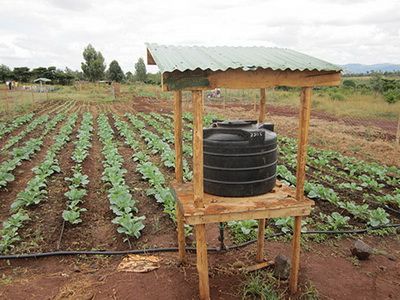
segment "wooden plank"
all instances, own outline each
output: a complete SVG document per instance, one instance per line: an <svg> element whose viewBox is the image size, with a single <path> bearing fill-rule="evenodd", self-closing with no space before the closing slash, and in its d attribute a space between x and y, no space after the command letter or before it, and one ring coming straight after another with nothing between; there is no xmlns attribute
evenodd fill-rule
<svg viewBox="0 0 400 300"><path fill-rule="evenodd" d="M292 207L276 209L272 210L268 209L256 211L241 211L228 213L224 214L204 215L198 215L184 216L185 223L190 225L203 224L224 222L255 219L270 219L283 217L296 216L308 216L311 212L311 205L305 205L298 207Z"/></svg>
<svg viewBox="0 0 400 300"><path fill-rule="evenodd" d="M299 122L299 135L297 159L296 184L296 200L300 202L304 199L305 167L306 163L307 149L309 126L311 110L311 97L312 87L303 87L301 94L300 119ZM298 279L298 275L300 260L300 247L301 225L301 217L296 215L292 244L292 264L289 287L292 294L297 293Z"/></svg>
<svg viewBox="0 0 400 300"><path fill-rule="evenodd" d="M256 261L259 262L259 263L264 261L264 255L265 235L265 230L266 220L264 219L259 219L258 222L258 231L257 244L257 248Z"/></svg>
<svg viewBox="0 0 400 300"><path fill-rule="evenodd" d="M206 235L205 224L200 224L195 226L196 242L197 266L198 273L199 277L199 295L201 300L206 300L210 299L209 283L208 270L208 261L207 252Z"/></svg>
<svg viewBox="0 0 400 300"><path fill-rule="evenodd" d="M245 272L251 272L259 270L267 267L270 266L274 265L274 261L264 261L259 263L258 263L254 265L249 266L241 268L240 271Z"/></svg>
<svg viewBox="0 0 400 300"><path fill-rule="evenodd" d="M266 106L266 92L265 88L261 88L260 91L260 106L258 122L260 123L264 123L265 122Z"/></svg>
<svg viewBox="0 0 400 300"><path fill-rule="evenodd" d="M204 191L203 184L203 119L203 95L202 91L192 91L193 111L194 116L193 117L193 180L194 198L194 202L195 206L199 208L204 207L203 198Z"/></svg>
<svg viewBox="0 0 400 300"><path fill-rule="evenodd" d="M298 71L284 70L286 71L267 69L260 69L253 71L244 71L240 69L231 69L224 71L205 71L199 70L179 72L180 71L168 72L162 74L163 88L164 91L169 91L181 89L188 90L208 90L216 88L232 88L236 89L257 88L263 88L279 86L301 87L306 86L336 86L340 85L341 79L341 73L329 71ZM191 79L194 82L190 83Z"/></svg>
<svg viewBox="0 0 400 300"><path fill-rule="evenodd" d="M182 183L183 181L183 169L182 146L182 91L175 91L174 94L174 133L175 155L175 175L177 182Z"/></svg>

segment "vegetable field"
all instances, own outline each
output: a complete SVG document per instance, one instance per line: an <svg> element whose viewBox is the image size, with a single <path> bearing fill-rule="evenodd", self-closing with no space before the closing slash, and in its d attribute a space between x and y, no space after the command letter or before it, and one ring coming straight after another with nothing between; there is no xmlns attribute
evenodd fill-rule
<svg viewBox="0 0 400 300"><path fill-rule="evenodd" d="M162 247L176 247L175 202L169 186L174 177L175 154L174 150L173 117L167 110L160 111L155 104L153 110L136 109L135 105L119 104L81 103L70 100L49 103L34 111L0 123L0 254L12 254L75 250L120 250ZM391 239L395 236L400 216L400 169L345 156L337 152L310 147L308 151L306 193L316 204L312 214L302 222L305 242L316 243L348 238L355 233L366 232L372 236ZM278 174L280 183L295 186L296 139L278 134L279 150ZM257 235L257 220L224 223L226 244L230 246L253 240ZM184 181L192 181L191 113L184 113ZM281 243L292 230L294 219L288 218L268 220L267 236L274 239L273 243ZM211 247L219 246L217 224L208 239ZM213 119L225 116L207 112L203 121L209 125ZM186 226L186 233L189 246L193 241L192 227ZM243 248L243 253L250 250Z"/></svg>

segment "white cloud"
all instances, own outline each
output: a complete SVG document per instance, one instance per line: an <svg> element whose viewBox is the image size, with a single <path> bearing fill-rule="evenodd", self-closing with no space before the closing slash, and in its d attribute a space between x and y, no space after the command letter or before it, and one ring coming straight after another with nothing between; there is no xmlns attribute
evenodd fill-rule
<svg viewBox="0 0 400 300"><path fill-rule="evenodd" d="M158 1L52 0L27 1L19 0L4 0L0 10L0 62L12 67L25 65L31 67L54 65L62 68L66 66L79 69L84 47L89 43L102 52L108 64L113 59L118 60L125 71L132 70L135 62L139 56L145 57L144 41L171 44L232 45L259 45L285 47L294 49L339 64L352 62L363 63L378 63L385 62L400 63L400 2L396 0L360 0L356 1L334 0L264 1L260 0L202 1Z"/></svg>

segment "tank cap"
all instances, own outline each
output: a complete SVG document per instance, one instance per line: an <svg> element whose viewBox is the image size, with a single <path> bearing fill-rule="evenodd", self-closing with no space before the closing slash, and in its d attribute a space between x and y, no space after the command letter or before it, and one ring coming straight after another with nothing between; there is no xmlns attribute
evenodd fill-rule
<svg viewBox="0 0 400 300"><path fill-rule="evenodd" d="M217 122L217 124L218 126L223 127L243 127L250 126L258 123L257 122L256 120L225 120L227 121Z"/></svg>

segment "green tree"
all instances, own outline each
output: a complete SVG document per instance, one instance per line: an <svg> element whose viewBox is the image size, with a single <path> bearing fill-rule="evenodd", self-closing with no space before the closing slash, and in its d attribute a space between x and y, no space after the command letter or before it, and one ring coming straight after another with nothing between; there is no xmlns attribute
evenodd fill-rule
<svg viewBox="0 0 400 300"><path fill-rule="evenodd" d="M47 68L43 67L37 67L39 68L35 68L31 70L32 79L34 80L38 78L45 77L45 73L47 72Z"/></svg>
<svg viewBox="0 0 400 300"><path fill-rule="evenodd" d="M120 82L124 79L124 73L116 60L113 60L110 64L108 69L107 74L108 79L113 81Z"/></svg>
<svg viewBox="0 0 400 300"><path fill-rule="evenodd" d="M13 72L15 80L16 80L20 82L29 82L31 77L30 69L27 67L18 67L14 68Z"/></svg>
<svg viewBox="0 0 400 300"><path fill-rule="evenodd" d="M1 82L5 82L7 80L12 79L13 75L12 72L9 67L3 64L1 65L0 66L0 80Z"/></svg>
<svg viewBox="0 0 400 300"><path fill-rule="evenodd" d="M128 71L125 75L126 81L131 82L135 81L134 80L134 74L133 76L132 72Z"/></svg>
<svg viewBox="0 0 400 300"><path fill-rule="evenodd" d="M82 62L81 65L82 70L85 76L88 80L94 82L92 81L100 80L104 78L106 66L104 63L104 58L100 51L97 52L94 47L90 44L83 50L83 55L85 62Z"/></svg>
<svg viewBox="0 0 400 300"><path fill-rule="evenodd" d="M373 74L369 81L371 88L375 93L375 94L384 92L383 91L383 83L382 76L379 74Z"/></svg>
<svg viewBox="0 0 400 300"><path fill-rule="evenodd" d="M136 81L138 81L145 82L147 78L147 72L145 64L143 58L139 58L136 64L135 65L135 74L134 76Z"/></svg>

